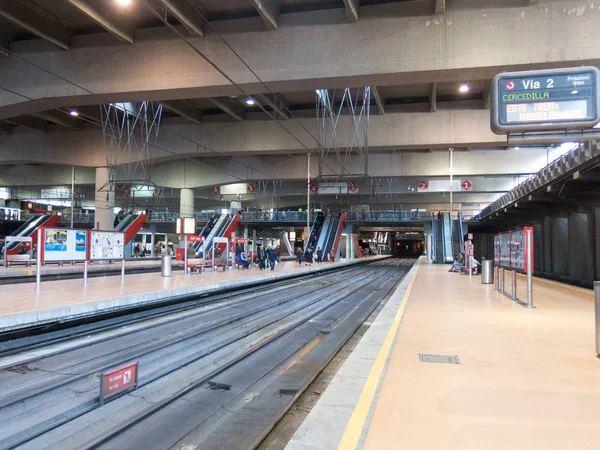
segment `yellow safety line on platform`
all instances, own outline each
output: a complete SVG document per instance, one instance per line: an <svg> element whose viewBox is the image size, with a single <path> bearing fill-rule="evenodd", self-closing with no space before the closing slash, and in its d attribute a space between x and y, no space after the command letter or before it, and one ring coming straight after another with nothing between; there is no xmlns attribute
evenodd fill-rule
<svg viewBox="0 0 600 450"><path fill-rule="evenodd" d="M360 397L354 409L337 450L349 450L356 449L358 444L366 421L385 367L386 362L393 346L394 340L400 326L417 273L419 266L418 262L412 279L409 284L395 317L364 386Z"/></svg>

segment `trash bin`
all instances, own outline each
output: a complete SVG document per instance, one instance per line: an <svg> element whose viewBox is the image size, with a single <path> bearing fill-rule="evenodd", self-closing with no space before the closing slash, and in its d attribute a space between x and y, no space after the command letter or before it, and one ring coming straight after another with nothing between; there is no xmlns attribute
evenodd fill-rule
<svg viewBox="0 0 600 450"><path fill-rule="evenodd" d="M484 284L493 284L494 282L493 260L484 260L486 259L482 260L481 283Z"/></svg>
<svg viewBox="0 0 600 450"><path fill-rule="evenodd" d="M164 277L170 277L172 272L172 263L171 256L167 255L163 255L161 259L161 275Z"/></svg>

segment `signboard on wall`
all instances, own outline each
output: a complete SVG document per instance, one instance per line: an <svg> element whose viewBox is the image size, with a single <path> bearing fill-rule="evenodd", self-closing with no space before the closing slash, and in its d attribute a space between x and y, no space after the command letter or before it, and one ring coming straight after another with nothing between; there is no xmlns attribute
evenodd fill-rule
<svg viewBox="0 0 600 450"><path fill-rule="evenodd" d="M124 233L112 231L97 231L95 230L91 232L91 245L90 260L117 260L124 259L124 242L125 238Z"/></svg>
<svg viewBox="0 0 600 450"><path fill-rule="evenodd" d="M85 261L87 258L87 230L79 229L55 228L46 228L44 231L44 242L43 253L45 262L80 261Z"/></svg>

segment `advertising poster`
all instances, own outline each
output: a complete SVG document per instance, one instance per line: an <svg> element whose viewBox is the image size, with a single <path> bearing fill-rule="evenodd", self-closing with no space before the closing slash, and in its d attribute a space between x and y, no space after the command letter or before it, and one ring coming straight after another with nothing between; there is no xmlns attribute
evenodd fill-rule
<svg viewBox="0 0 600 450"><path fill-rule="evenodd" d="M520 230L518 231L512 232L511 255L511 263L512 269L523 271L525 268L525 245L524 230Z"/></svg>
<svg viewBox="0 0 600 450"><path fill-rule="evenodd" d="M510 268L511 246L511 233L504 233L500 235L500 265L506 268Z"/></svg>
<svg viewBox="0 0 600 450"><path fill-rule="evenodd" d="M114 259L116 260L124 258L124 233L120 232L92 231L91 236L91 247L90 260L110 260Z"/></svg>
<svg viewBox="0 0 600 450"><path fill-rule="evenodd" d="M87 257L87 230L81 230L58 228L49 228L44 230L44 261L52 262L69 261L85 261Z"/></svg>

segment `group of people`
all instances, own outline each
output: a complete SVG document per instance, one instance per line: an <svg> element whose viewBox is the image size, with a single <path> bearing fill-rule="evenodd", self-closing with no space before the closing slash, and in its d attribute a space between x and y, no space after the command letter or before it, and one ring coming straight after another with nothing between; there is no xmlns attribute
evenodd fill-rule
<svg viewBox="0 0 600 450"><path fill-rule="evenodd" d="M323 262L323 251L319 246L315 253L312 247L310 247L304 252L301 247L297 247L294 253L297 261L300 266L304 261L306 265L311 265L315 262L319 263Z"/></svg>
<svg viewBox="0 0 600 450"><path fill-rule="evenodd" d="M452 266L449 270L449 272L455 272L460 273L464 272L468 274L469 266L475 275L480 272L480 264L472 255L470 258L470 264L471 265L467 266L465 256L462 252L458 254L460 255L455 256L454 261Z"/></svg>
<svg viewBox="0 0 600 450"><path fill-rule="evenodd" d="M274 271L276 265L281 263L281 248L278 244L275 248L270 246L266 247L261 244L257 244L256 255L254 255L255 262L257 262L260 270L266 270L268 262L270 270ZM242 265L243 269L248 269L250 265L251 261L248 260L248 257L239 244L236 244L235 252L236 264Z"/></svg>

